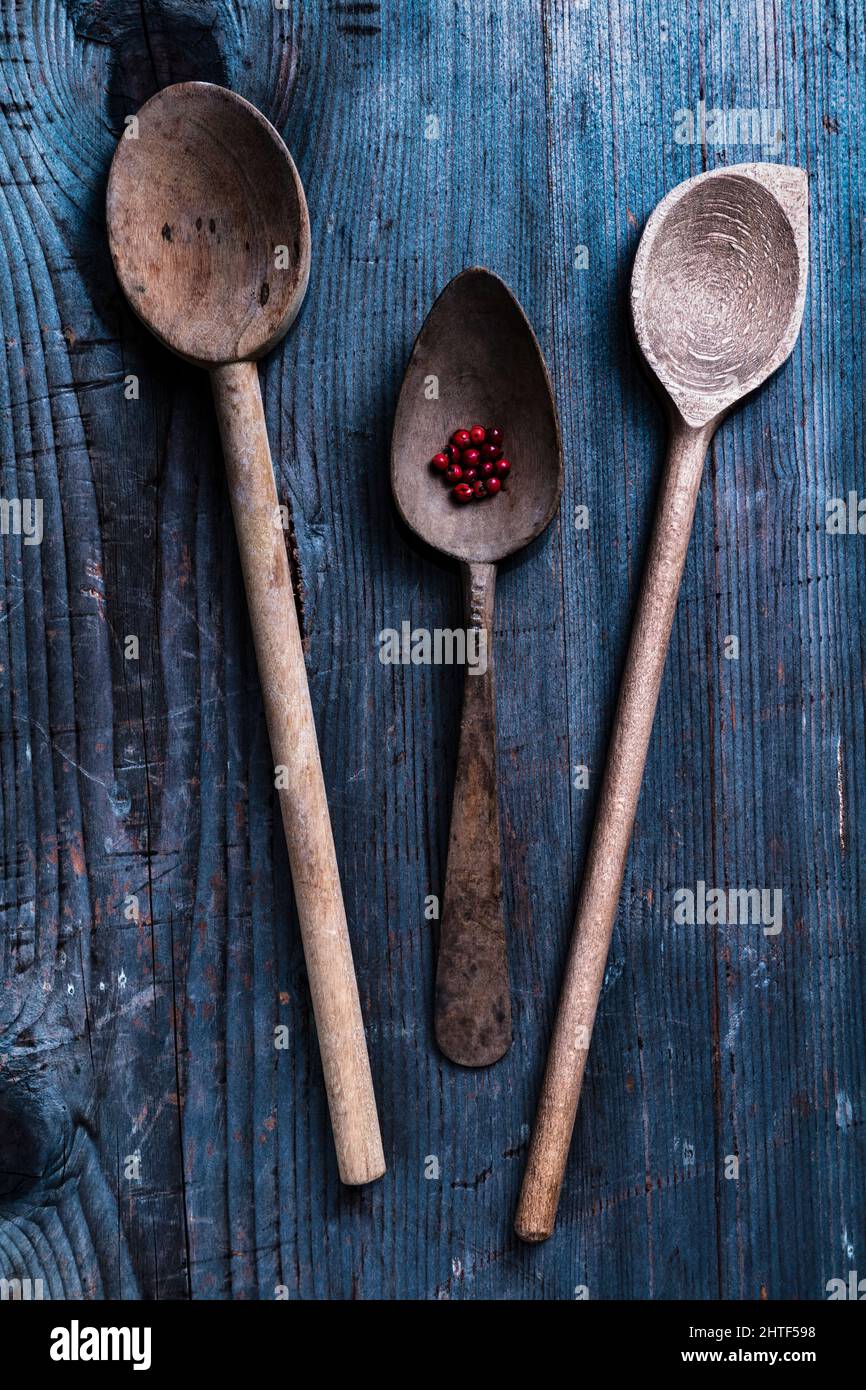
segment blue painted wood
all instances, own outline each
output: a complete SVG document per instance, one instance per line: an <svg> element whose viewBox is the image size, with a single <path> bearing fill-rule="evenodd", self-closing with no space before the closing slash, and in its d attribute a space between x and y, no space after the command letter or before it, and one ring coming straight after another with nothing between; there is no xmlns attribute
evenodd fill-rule
<svg viewBox="0 0 866 1390"><path fill-rule="evenodd" d="M826 533L826 499L865 489L861 229L865 22L858 6L708 4L697 11L546 0L531 20L520 4L307 3L282 11L259 0L30 0L4 5L0 145L2 495L43 498L46 536L38 548L10 535L0 544L0 776L3 880L0 997L0 1277L42 1277L52 1297L334 1298L569 1298L584 1285L592 1298L824 1298L827 1280L864 1265L863 1014L864 818L863 536ZM245 607L206 381L163 354L122 306L105 248L101 197L122 121L158 86L190 76L227 83L261 106L286 137L308 190L316 253L308 301L295 331L262 371L281 498L293 511L309 669L390 1169L380 1185L350 1193L337 1183ZM790 159L810 171L812 272L802 339L789 365L717 435L701 497L555 1239L536 1250L519 1246L511 1223L647 534L666 431L629 340L625 303L631 262L644 219L672 184L703 169L752 158ZM458 576L399 529L386 489L390 421L411 342L437 291L468 263L488 264L518 293L552 365L565 436L566 490L558 524L500 573L497 630L501 801L516 1038L504 1062L470 1075L439 1058L430 1027L436 932L423 903L442 888L460 701L458 671L381 666L376 635L387 626L453 626L460 611ZM784 929L676 927L672 895L697 884L782 889ZM678 143L699 100L711 108L780 112L781 145Z"/></svg>

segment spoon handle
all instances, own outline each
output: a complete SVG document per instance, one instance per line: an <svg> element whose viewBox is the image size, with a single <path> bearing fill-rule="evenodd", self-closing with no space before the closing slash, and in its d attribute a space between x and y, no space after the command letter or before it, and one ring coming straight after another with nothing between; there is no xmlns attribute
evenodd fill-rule
<svg viewBox="0 0 866 1390"><path fill-rule="evenodd" d="M495 692L492 642L496 571L494 564L472 563L462 566L466 613L467 663L436 978L435 1027L437 1042L448 1059L466 1067L486 1067L500 1058L511 1044L511 1012L502 903L501 856L496 766Z"/></svg>
<svg viewBox="0 0 866 1390"><path fill-rule="evenodd" d="M585 1065L626 865L650 737L707 448L712 431L677 426L668 452L642 587L631 636L602 786L578 903L575 922L515 1224L516 1233L527 1242L547 1240L554 1228L558 1201L579 1100Z"/></svg>
<svg viewBox="0 0 866 1390"><path fill-rule="evenodd" d="M284 537L282 528L256 364L247 362L216 367L211 375L272 752L340 1174L343 1183L359 1185L382 1176L385 1166L362 1018Z"/></svg>

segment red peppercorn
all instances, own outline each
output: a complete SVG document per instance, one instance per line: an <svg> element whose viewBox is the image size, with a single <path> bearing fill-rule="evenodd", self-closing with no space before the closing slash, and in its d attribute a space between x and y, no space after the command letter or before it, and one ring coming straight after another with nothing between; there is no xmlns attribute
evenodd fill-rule
<svg viewBox="0 0 866 1390"><path fill-rule="evenodd" d="M453 463L448 466L446 473L447 480L451 483L459 483L463 477L463 470L460 464Z"/></svg>
<svg viewBox="0 0 866 1390"><path fill-rule="evenodd" d="M502 445L503 439L503 434L502 430L496 427L488 427L485 432L487 441L497 447Z"/></svg>
<svg viewBox="0 0 866 1390"><path fill-rule="evenodd" d="M443 472L448 468L450 460L448 456L444 453L437 453L432 460L432 467L439 472Z"/></svg>
<svg viewBox="0 0 866 1390"><path fill-rule="evenodd" d="M487 494L485 482L479 479L474 483L472 488L474 497L478 499L483 499Z"/></svg>
<svg viewBox="0 0 866 1390"><path fill-rule="evenodd" d="M461 503L466 503L472 500L473 496L473 491L469 484L460 481L453 490L453 495L456 500Z"/></svg>
<svg viewBox="0 0 866 1390"><path fill-rule="evenodd" d="M484 428L479 425L475 425L469 430L471 441L474 446L479 447L485 442L486 432Z"/></svg>
<svg viewBox="0 0 866 1390"><path fill-rule="evenodd" d="M493 476L495 472L495 465L493 461L487 460L482 464L480 469L481 475L485 480Z"/></svg>
<svg viewBox="0 0 866 1390"><path fill-rule="evenodd" d="M511 469L511 462L506 458L500 458L495 465L496 472L499 477L504 479L509 473Z"/></svg>
<svg viewBox="0 0 866 1390"><path fill-rule="evenodd" d="M482 458L494 461L500 457L502 452L500 447L491 443L485 443L482 449Z"/></svg>
<svg viewBox="0 0 866 1390"><path fill-rule="evenodd" d="M463 451L461 461L462 466L476 467L480 461L481 456L479 450L475 448L470 448Z"/></svg>
<svg viewBox="0 0 866 1390"><path fill-rule="evenodd" d="M502 485L501 481L498 477L494 476L486 480L486 488L488 495L493 496L501 490Z"/></svg>
<svg viewBox="0 0 866 1390"><path fill-rule="evenodd" d="M451 440L452 443L462 450L470 447L471 439L469 432L465 429L459 429L453 433Z"/></svg>
<svg viewBox="0 0 866 1390"><path fill-rule="evenodd" d="M474 467L463 467L463 479L468 482L473 482L478 476L478 469Z"/></svg>

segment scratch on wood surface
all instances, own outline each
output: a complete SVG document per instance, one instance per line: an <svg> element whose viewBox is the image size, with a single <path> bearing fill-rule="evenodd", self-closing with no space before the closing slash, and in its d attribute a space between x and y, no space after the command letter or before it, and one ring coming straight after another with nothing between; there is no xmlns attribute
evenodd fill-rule
<svg viewBox="0 0 866 1390"><path fill-rule="evenodd" d="M842 739L840 734L837 741L837 785L838 807L838 820L840 847L844 856L846 846L845 837L845 806L844 775L842 753Z"/></svg>

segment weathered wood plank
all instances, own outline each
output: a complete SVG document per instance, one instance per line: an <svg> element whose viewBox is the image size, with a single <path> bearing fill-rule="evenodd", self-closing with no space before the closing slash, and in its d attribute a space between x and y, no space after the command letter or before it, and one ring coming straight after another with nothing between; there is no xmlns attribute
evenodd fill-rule
<svg viewBox="0 0 866 1390"><path fill-rule="evenodd" d="M708 5L683 11L545 1L532 21L520 4L305 4L284 12L259 1L6 0L1 9L0 249L2 495L44 499L44 543L0 542L0 1277L42 1277L51 1295L247 1298L453 1297L672 1297L815 1297L864 1257L864 728L863 537L827 534L824 504L864 482L861 225L865 24L857 6ZM291 506L298 551L308 665L390 1170L382 1184L355 1194L337 1180L237 558L207 382L160 352L122 306L104 245L101 196L122 119L160 85L189 76L225 82L261 106L285 136L306 183L316 254L308 301L295 331L262 372L280 497ZM665 428L630 347L625 310L630 263L644 218L672 184L703 168L754 157L805 163L812 186L812 276L802 340L788 368L719 432L702 492L556 1238L536 1251L518 1245L511 1223L661 459ZM445 628L460 619L459 577L400 530L386 490L390 420L412 339L434 296L452 274L477 261L502 274L522 301L553 367L565 441L566 489L559 524L500 574L497 602L499 764L515 1044L494 1070L463 1074L437 1054L430 1027L436 926L424 918L425 897L442 891L460 701L460 672L379 664L377 633L402 622ZM676 927L672 894L697 883L782 888L783 929ZM677 144L678 110L711 107L781 110L782 148ZM589 530L574 529L575 506L589 507ZM728 1154L740 1156L739 1181L724 1177ZM724 658L727 635L739 636L739 660Z"/></svg>
<svg viewBox="0 0 866 1390"><path fill-rule="evenodd" d="M850 806L851 765L858 761L862 682L845 616L862 613L862 575L850 539L823 535L824 500L862 479L862 438L841 425L861 415L862 360L856 345L849 381L834 374L832 337L859 293L839 281L840 264L852 268L846 208L859 174L833 128L838 123L854 144L862 119L855 76L864 37L850 10L830 46L806 6L794 24L781 26L772 9L707 14L703 26L624 5L577 15L558 3L548 13L555 219L590 247L585 293L604 322L584 356L558 353L576 499L589 502L595 524L566 571L571 709L609 711L616 663L624 650L627 591L634 592L664 430L638 377L624 325L623 302L634 247L646 215L675 181L721 163L777 155L754 147L676 144L677 111L698 106L779 110L784 139L778 156L807 165L812 181L812 281L802 345L788 369L720 431L703 491L647 772L627 892L611 957L606 1003L596 1032L563 1214L586 1232L589 1289L621 1296L822 1297L826 1279L849 1268L845 1236L863 1229L862 1157L851 1121L839 1125L835 1096L862 1096L862 1066L851 1031L842 1042L829 988L862 1003L862 827ZM782 888L784 930L772 939L753 928L674 928L672 893L701 879L710 884ZM571 655L592 649L582 612L613 617L605 661L579 669ZM585 85L600 92L582 125L578 94ZM724 1158L740 1155L740 1180L726 1180ZM724 659L726 635L739 636L740 660ZM835 101L825 107L825 65L834 73ZM614 449L623 462L611 471L598 463ZM848 799L847 852L843 852L842 802ZM842 70L854 85L842 92Z"/></svg>

